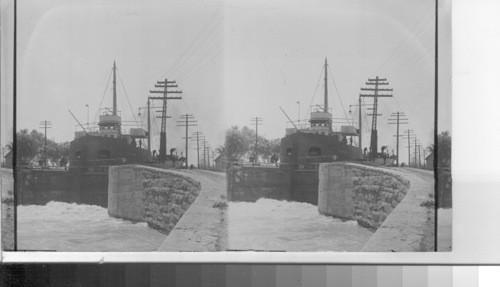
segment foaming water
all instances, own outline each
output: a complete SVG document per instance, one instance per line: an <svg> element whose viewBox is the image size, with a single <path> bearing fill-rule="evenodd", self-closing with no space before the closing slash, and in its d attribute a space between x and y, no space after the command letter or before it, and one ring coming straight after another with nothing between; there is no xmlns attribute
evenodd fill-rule
<svg viewBox="0 0 500 287"><path fill-rule="evenodd" d="M106 208L92 205L79 205L74 203L50 202L44 206L34 205L18 206L18 250L46 250L69 251L153 251L157 250L166 237L161 233L148 227L146 223L133 223L129 221L110 217Z"/></svg>
<svg viewBox="0 0 500 287"><path fill-rule="evenodd" d="M344 221L319 214L318 207L307 203L281 201L270 199L259 199L256 203L242 202L233 202L229 203L227 216L228 220L228 244L230 250L272 250L295 251L359 251L366 243L373 233L366 229L359 226L356 221Z"/></svg>

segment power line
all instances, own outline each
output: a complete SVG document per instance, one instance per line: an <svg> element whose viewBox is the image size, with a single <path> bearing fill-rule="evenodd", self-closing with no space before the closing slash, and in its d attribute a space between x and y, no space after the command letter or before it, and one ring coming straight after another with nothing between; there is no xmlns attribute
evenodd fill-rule
<svg viewBox="0 0 500 287"><path fill-rule="evenodd" d="M403 44L407 44L407 42L412 34L413 33L407 33L405 38L399 42L397 46L393 51L388 59L382 63L382 65L372 74L376 74L383 71L383 69L387 68L389 63L393 62L394 59L398 58L405 49L399 49L404 46L403 45ZM427 21L426 17L429 12L433 10L431 6L423 15L420 21L415 24L410 30L411 31L415 31L415 37L426 29L427 25L429 25L429 21ZM425 20L425 25L420 27L417 31L415 28L424 22Z"/></svg>
<svg viewBox="0 0 500 287"><path fill-rule="evenodd" d="M223 18L221 18L221 20L207 33L205 35L202 39L200 43L198 43L194 50L190 51L191 55L192 55L197 52L200 47L202 47L202 45L209 37L213 32L218 25L223 21ZM168 77L170 77L174 74L188 62L186 61L184 62L182 62L182 64L178 66L174 70L169 73ZM191 56L185 58L190 59L193 57ZM183 57L178 58L181 59L185 57Z"/></svg>
<svg viewBox="0 0 500 287"><path fill-rule="evenodd" d="M172 65L170 69L165 72L160 78L164 78L168 73L169 77L173 74L173 69L176 68L178 69L177 64L181 63L180 62L184 57L194 46L201 39L203 38L199 37L204 33L206 29L208 29L219 12L219 11L215 12L214 13L208 22L204 25L202 30L194 37L188 48L182 53L180 57L177 58L176 62Z"/></svg>
<svg viewBox="0 0 500 287"><path fill-rule="evenodd" d="M213 59L224 49L218 49L223 46L222 44L223 40L221 37L216 43L213 47L209 48L208 52L199 58L198 59L194 65L189 69L183 75L179 77L179 81L180 81L190 76L195 73L207 64L211 62L209 61Z"/></svg>

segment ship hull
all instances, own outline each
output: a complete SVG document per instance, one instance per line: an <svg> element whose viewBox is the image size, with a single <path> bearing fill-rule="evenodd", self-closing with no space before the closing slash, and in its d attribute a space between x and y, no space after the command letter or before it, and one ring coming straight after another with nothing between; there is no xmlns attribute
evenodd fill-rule
<svg viewBox="0 0 500 287"><path fill-rule="evenodd" d="M280 164L302 164L328 162L339 161L358 161L365 160L361 149L355 146L348 144L346 140L342 141L335 135L325 135L313 133L308 133L299 132L288 135L281 139L280 150Z"/></svg>
<svg viewBox="0 0 500 287"><path fill-rule="evenodd" d="M146 163L151 162L152 158L150 152L147 150L133 145L123 138L117 138L98 136L87 135L76 139L70 143L70 154L69 161L71 170L76 168L84 170L89 168L104 167L115 165L127 164Z"/></svg>

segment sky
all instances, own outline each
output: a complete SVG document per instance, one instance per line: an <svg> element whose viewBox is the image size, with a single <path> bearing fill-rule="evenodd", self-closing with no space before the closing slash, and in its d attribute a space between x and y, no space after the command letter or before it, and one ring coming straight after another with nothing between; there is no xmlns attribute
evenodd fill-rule
<svg viewBox="0 0 500 287"><path fill-rule="evenodd" d="M380 99L378 124L379 146L388 145L390 150L395 149L395 126L387 124L390 114L401 110L410 121L400 129L412 129L424 147L433 142L434 121L434 1L368 0L346 1L277 1L105 1L43 1L25 0L18 4L18 55L17 128L39 129L39 121L46 120L53 122L47 137L60 141L72 141L77 124L67 110L72 111L80 122L86 123L88 106L90 122L96 122L97 109L112 106L112 89L108 80L114 60L118 68L118 106L124 121L136 121L145 128L145 117L139 117L139 107L145 107L149 93L157 80L177 80L184 100L170 101L167 131L168 149L175 147L179 152L184 151L185 128L175 126L181 114L193 114L198 124L189 131L200 130L214 149L224 143L224 131L231 126L250 126L252 117L261 117L264 121L258 133L270 138L284 137L286 127L291 127L279 106L295 121L299 116L305 124L311 105L323 103L323 88L322 71L324 60L328 57L329 71L329 100L334 118L352 118L357 126L357 104L360 91L367 79L379 76L387 79L395 97ZM450 1L441 1L440 18L439 130L451 130L451 22ZM195 160L194 142L190 142L190 161ZM400 157L407 158L406 144L401 144ZM160 125L159 118L153 126L153 134L157 135ZM158 135L152 138L153 150L158 148ZM364 128L371 125L371 116L363 119ZM368 145L369 133L365 128L363 144ZM2 145L10 137L2 129ZM154 101L153 106L160 106L160 101ZM373 103L371 99L366 99L365 104Z"/></svg>

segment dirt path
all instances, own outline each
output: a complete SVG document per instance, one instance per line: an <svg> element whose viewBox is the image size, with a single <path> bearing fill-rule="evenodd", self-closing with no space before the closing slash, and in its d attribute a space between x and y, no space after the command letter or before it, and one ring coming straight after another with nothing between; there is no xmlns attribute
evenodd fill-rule
<svg viewBox="0 0 500 287"><path fill-rule="evenodd" d="M221 251L227 249L227 229L226 208L227 204L226 199L226 174L201 170L170 170L168 171L191 177L201 183L202 187L200 194L176 225L158 251Z"/></svg>
<svg viewBox="0 0 500 287"><path fill-rule="evenodd" d="M402 176L411 181L410 190L406 196L388 217L363 249L363 251L405 252L418 251L434 251L434 234L435 214L433 206L422 206L421 204L433 199L434 197L434 179L432 174L425 171L415 170L404 168L391 168L391 172Z"/></svg>
<svg viewBox="0 0 500 287"><path fill-rule="evenodd" d="M437 238L438 242L438 251L443 252L452 251L452 208L439 208L437 216L438 230ZM417 177L426 182L432 185L433 189L435 181L434 176L434 171L423 170L419 169L409 168L402 169L396 169L411 175ZM434 189L432 191L432 197L434 193ZM434 228L434 223L432 223L432 228Z"/></svg>

